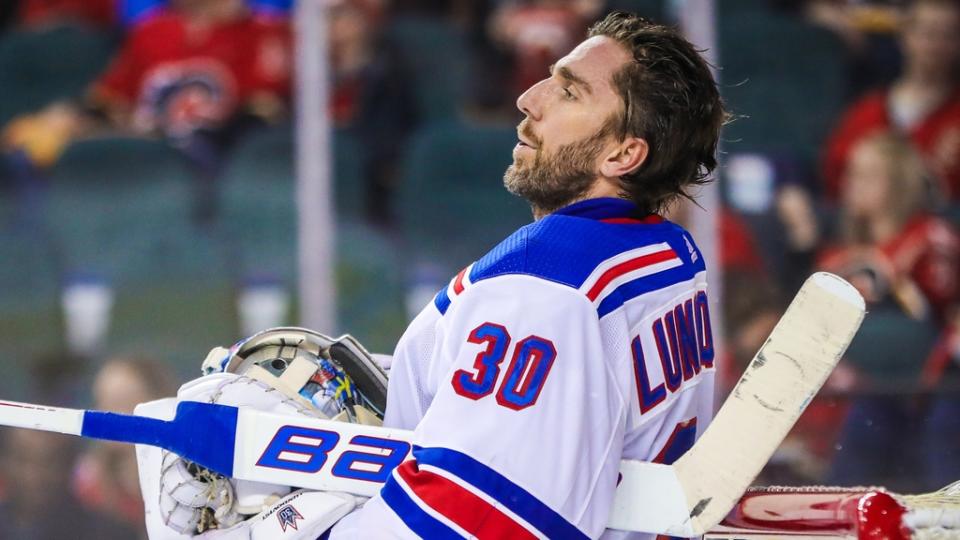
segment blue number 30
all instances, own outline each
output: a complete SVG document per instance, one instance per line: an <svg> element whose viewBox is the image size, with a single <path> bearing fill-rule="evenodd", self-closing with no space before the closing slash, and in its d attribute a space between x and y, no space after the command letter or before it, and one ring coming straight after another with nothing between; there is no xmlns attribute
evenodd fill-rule
<svg viewBox="0 0 960 540"><path fill-rule="evenodd" d="M535 404L543 388L557 354L556 348L550 340L532 335L521 340L515 345L513 354L505 375L496 395L497 402L502 406L515 410L522 410ZM473 400L478 400L492 393L499 378L500 365L504 360L511 341L510 335L503 326L487 322L471 331L467 341L476 344L486 344L485 349L477 354L472 371L464 369L457 370L453 375L452 386L458 394Z"/></svg>

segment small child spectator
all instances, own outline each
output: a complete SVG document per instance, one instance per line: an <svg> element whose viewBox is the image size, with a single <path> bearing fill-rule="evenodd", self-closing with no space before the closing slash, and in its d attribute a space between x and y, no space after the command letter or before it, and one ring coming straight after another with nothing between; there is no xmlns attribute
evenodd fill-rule
<svg viewBox="0 0 960 540"><path fill-rule="evenodd" d="M144 530L143 502L140 493L135 452L133 446L120 443L97 441L80 457L74 469L73 492L86 508L106 514L136 530ZM106 362L96 375L93 386L94 409L127 414L131 414L137 404L175 395L176 387L168 370L156 361L133 357L116 357Z"/></svg>

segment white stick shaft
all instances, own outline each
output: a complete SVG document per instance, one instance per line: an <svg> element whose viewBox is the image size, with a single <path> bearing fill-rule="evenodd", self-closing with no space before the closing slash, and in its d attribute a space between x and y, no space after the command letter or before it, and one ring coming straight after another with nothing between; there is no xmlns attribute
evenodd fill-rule
<svg viewBox="0 0 960 540"><path fill-rule="evenodd" d="M0 424L4 425L76 435L81 435L84 410L61 408L7 401L0 401Z"/></svg>

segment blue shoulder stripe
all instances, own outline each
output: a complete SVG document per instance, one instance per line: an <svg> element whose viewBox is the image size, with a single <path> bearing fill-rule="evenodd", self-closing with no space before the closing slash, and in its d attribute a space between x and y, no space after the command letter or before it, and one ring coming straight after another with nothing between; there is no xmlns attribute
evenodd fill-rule
<svg viewBox="0 0 960 540"><path fill-rule="evenodd" d="M599 316L603 317L633 297L690 278L704 268L702 256L687 232L671 222L639 225L614 225L596 221L561 215L551 215L537 222L522 227L473 264L468 281L475 283L503 275L517 274L530 275L578 289L599 265L623 253L655 244L667 243L683 263L680 267L641 278L623 285L600 302ZM452 302L448 288L444 287L434 298L434 305L444 315Z"/></svg>
<svg viewBox="0 0 960 540"><path fill-rule="evenodd" d="M668 287L675 284L692 279L697 273L707 270L702 255L695 246L688 234L684 234L671 239L668 243L677 255L683 261L683 265L623 283L603 299L598 306L598 316L601 318L614 311L630 300L644 294Z"/></svg>
<svg viewBox="0 0 960 540"><path fill-rule="evenodd" d="M438 292L434 299L434 303L437 308L441 314L445 314L451 303L450 299L447 292L447 287L445 286Z"/></svg>
<svg viewBox="0 0 960 540"><path fill-rule="evenodd" d="M445 470L457 476L488 495L532 525L549 538L582 539L589 538L584 533L534 496L493 469L463 453L443 448L414 449L413 454L420 464L429 465Z"/></svg>

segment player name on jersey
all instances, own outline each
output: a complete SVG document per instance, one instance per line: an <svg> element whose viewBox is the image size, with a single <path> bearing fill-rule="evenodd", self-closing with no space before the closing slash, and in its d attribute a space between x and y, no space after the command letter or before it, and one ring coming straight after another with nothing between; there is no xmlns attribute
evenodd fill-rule
<svg viewBox="0 0 960 540"><path fill-rule="evenodd" d="M645 414L666 400L667 396L677 392L704 369L711 369L714 364L714 352L707 294L700 290L693 298L685 300L652 321L649 329L659 362L651 356L647 363L649 352L644 350L643 341L639 335L632 340L632 348L636 380L639 396L641 414ZM651 386L651 375L652 371L659 371L653 379L663 381Z"/></svg>

